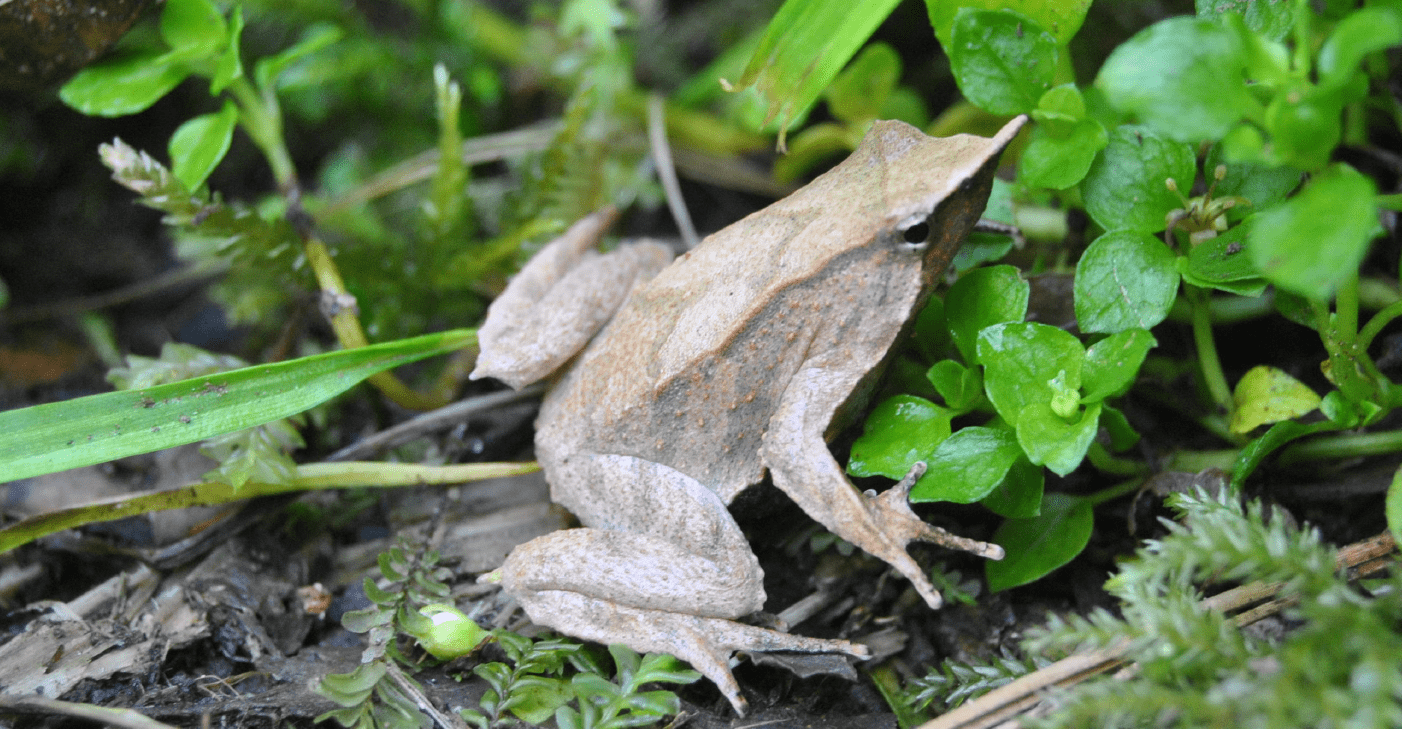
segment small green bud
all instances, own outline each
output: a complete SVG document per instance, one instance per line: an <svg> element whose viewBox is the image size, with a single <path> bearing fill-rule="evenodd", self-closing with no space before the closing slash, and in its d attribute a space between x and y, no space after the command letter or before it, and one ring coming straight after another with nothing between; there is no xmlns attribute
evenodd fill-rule
<svg viewBox="0 0 1402 729"><path fill-rule="evenodd" d="M433 604L421 608L420 613L431 620L432 626L421 635L415 636L422 647L439 660L448 660L467 655L480 645L489 634L457 608L446 604Z"/></svg>

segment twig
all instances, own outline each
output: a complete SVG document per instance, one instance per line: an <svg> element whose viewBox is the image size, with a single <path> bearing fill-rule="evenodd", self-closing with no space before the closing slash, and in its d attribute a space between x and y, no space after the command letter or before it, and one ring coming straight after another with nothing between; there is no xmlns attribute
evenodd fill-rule
<svg viewBox="0 0 1402 729"><path fill-rule="evenodd" d="M425 433L452 426L472 415L543 394L545 387L539 383L516 391L508 390L459 401L435 410L421 414L343 448L329 456L325 461L350 461L367 459L386 449L394 447Z"/></svg>
<svg viewBox="0 0 1402 729"><path fill-rule="evenodd" d="M13 696L0 693L0 711L39 715L62 715L91 721L124 729L177 729L176 727L157 721L131 709L104 707L88 704L63 701L37 696Z"/></svg>
<svg viewBox="0 0 1402 729"><path fill-rule="evenodd" d="M468 729L466 722L454 716L446 714L437 709L427 697L422 693L414 682L408 679L396 663L392 661L386 661L387 669L387 674L401 690L414 700L419 709L432 718L436 724L444 729Z"/></svg>

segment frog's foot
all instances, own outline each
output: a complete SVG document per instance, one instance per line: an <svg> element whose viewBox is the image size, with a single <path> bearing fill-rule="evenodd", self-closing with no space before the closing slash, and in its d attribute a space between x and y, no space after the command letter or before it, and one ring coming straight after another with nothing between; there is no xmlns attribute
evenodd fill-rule
<svg viewBox="0 0 1402 729"><path fill-rule="evenodd" d="M866 646L847 641L810 638L742 624L726 619L630 607L569 591L547 590L517 596L532 620L570 635L602 643L622 643L639 652L667 653L687 662L713 682L741 716L746 713L747 704L729 667L729 659L735 651L767 652L790 651L813 653L840 653L864 659L871 654Z"/></svg>
<svg viewBox="0 0 1402 729"><path fill-rule="evenodd" d="M905 551L905 545L912 541L932 542L948 548L969 552L988 559L1001 560L1005 553L1001 546L956 535L924 521L911 510L908 500L910 489L926 471L926 463L917 462L902 480L891 488L879 494L868 490L865 495L867 510L884 540L884 549L879 546L860 545L869 552L894 566L909 578L916 589L932 608L939 608L943 599L921 570Z"/></svg>

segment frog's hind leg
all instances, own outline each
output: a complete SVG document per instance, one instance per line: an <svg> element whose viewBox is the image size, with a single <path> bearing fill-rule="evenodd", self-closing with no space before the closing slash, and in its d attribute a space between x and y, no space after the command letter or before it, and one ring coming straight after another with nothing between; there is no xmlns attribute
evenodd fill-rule
<svg viewBox="0 0 1402 729"><path fill-rule="evenodd" d="M816 653L840 653L866 658L870 653L865 646L841 640L820 639L794 635L738 623L731 620L652 610L642 610L568 591L540 591L518 598L536 623L551 625L549 621L536 615L570 615L571 623L568 627L551 626L576 637L603 643L623 643L641 653L667 653L687 662L715 684L741 717L749 708L730 669L729 658L737 650L758 652L789 651Z"/></svg>
<svg viewBox="0 0 1402 729"><path fill-rule="evenodd" d="M547 448L539 453L553 487L554 499L574 511L586 528L557 531L517 547L501 567L502 583L507 592L519 600L533 621L570 635L606 643L623 643L640 652L667 652L687 661L718 685L738 711L745 705L727 663L734 650L828 652L865 656L866 648L844 641L807 638L737 623L733 619L758 611L764 605L763 571L721 499L695 480L666 466L627 456L578 454L563 457Z"/></svg>

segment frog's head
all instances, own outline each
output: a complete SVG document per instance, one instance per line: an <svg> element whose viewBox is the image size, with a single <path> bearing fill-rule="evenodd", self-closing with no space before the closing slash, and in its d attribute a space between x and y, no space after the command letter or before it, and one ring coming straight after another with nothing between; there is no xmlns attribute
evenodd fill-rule
<svg viewBox="0 0 1402 729"><path fill-rule="evenodd" d="M992 138L963 134L947 137L931 137L900 121L877 121L852 156L863 161L881 174L880 186L886 221L886 235L895 245L906 245L922 254L925 289L930 291L985 208L1000 153L1027 122L1024 115L1010 121Z"/></svg>

